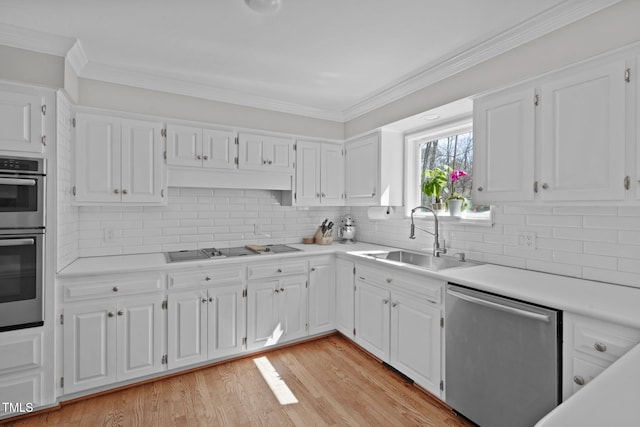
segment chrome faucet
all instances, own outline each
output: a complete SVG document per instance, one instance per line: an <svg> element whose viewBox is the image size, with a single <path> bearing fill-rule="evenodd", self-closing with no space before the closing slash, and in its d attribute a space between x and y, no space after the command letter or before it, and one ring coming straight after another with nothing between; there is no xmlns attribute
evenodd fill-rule
<svg viewBox="0 0 640 427"><path fill-rule="evenodd" d="M443 238L443 246L444 247L440 248L439 239L439 224L437 216L435 212L431 208L424 206L419 206L411 209L411 218L410 239L415 239L415 229L417 228L430 234L434 236L433 252L433 256L438 257L442 254L447 254L446 246L446 242ZM419 209L426 210L432 213L434 217L435 223L435 232L430 231L422 228L416 227L414 223L414 212Z"/></svg>

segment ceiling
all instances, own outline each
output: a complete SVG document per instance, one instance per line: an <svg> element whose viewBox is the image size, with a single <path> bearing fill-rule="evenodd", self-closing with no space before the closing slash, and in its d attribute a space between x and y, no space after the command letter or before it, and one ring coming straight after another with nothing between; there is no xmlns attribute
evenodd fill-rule
<svg viewBox="0 0 640 427"><path fill-rule="evenodd" d="M399 98L449 75L610 5L618 0L285 0L276 14L262 15L249 9L242 0L1 0L0 5L0 44L66 55L79 76L332 120L345 121Z"/></svg>

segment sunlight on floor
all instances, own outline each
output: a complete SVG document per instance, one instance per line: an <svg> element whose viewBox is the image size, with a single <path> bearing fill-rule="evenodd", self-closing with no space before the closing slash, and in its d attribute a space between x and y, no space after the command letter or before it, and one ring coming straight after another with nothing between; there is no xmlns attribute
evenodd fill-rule
<svg viewBox="0 0 640 427"><path fill-rule="evenodd" d="M298 403L298 401L285 382L281 379L279 374L265 356L254 359L255 364L281 405L285 405Z"/></svg>

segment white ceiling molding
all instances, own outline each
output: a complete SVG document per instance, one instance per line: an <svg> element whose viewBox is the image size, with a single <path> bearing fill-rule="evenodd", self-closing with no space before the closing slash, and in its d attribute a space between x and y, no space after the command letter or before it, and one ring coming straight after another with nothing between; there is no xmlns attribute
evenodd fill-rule
<svg viewBox="0 0 640 427"><path fill-rule="evenodd" d="M524 22L479 43L471 43L444 57L431 63L369 95L342 111L334 111L312 107L218 87L213 81L195 81L187 74L161 74L98 63L88 59L79 40L21 28L6 24L0 24L0 44L65 57L79 77L177 94L326 120L345 122L374 110L505 52L617 3L622 0L567 0Z"/></svg>
<svg viewBox="0 0 640 427"><path fill-rule="evenodd" d="M75 39L32 30L7 24L0 24L0 44L22 49L63 57L65 56L75 43Z"/></svg>
<svg viewBox="0 0 640 427"><path fill-rule="evenodd" d="M269 98L261 97L231 90L225 89L202 83L179 79L173 76L166 76L116 67L89 61L78 75L83 78L96 80L159 91L200 98L215 101L245 106L320 119L343 122L343 113L329 111Z"/></svg>
<svg viewBox="0 0 640 427"><path fill-rule="evenodd" d="M509 50L533 40L621 1L622 0L589 0L587 1L568 1L556 7L550 9L527 21L478 44L464 47L451 55L440 59L415 72L360 101L342 112L344 122L348 121L431 85L452 75L488 60Z"/></svg>
<svg viewBox="0 0 640 427"><path fill-rule="evenodd" d="M89 62L83 49L80 40L76 40L72 47L66 54L66 58L69 63L76 74L76 75L80 75L86 67Z"/></svg>

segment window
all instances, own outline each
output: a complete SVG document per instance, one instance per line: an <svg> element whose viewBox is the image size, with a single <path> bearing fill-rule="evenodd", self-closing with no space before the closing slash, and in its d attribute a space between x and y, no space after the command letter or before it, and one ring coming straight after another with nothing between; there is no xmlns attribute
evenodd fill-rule
<svg viewBox="0 0 640 427"><path fill-rule="evenodd" d="M432 170L436 168L447 171L447 175L454 171L464 171L454 182L449 178L447 187L443 192L443 199L454 192L463 195L466 200L466 209L463 217L470 219L490 220L490 207L485 205L477 205L473 203L473 135L471 121L467 120L442 127L423 131L406 136L407 148L406 153L407 211L418 205L430 206L436 201L422 193L421 186L425 170ZM439 216L447 216L449 213L444 213Z"/></svg>

